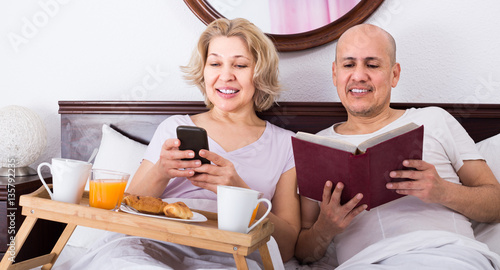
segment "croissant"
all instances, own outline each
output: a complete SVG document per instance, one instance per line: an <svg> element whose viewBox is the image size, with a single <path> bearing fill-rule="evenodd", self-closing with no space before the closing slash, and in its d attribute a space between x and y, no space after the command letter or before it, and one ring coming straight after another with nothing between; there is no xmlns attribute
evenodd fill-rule
<svg viewBox="0 0 500 270"><path fill-rule="evenodd" d="M178 218L185 219L189 219L193 217L193 213L192 212L186 204L182 202L177 202L166 205L163 209L163 213L168 217Z"/></svg>
<svg viewBox="0 0 500 270"><path fill-rule="evenodd" d="M159 215L163 213L163 209L168 203L162 201L161 199L149 196L127 195L123 200L126 204L132 207L142 213Z"/></svg>

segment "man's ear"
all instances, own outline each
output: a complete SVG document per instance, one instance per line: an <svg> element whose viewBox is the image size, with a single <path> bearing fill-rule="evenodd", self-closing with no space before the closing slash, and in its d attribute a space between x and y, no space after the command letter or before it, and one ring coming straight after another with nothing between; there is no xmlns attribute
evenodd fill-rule
<svg viewBox="0 0 500 270"><path fill-rule="evenodd" d="M332 77L333 83L335 87L337 86L336 77L337 77L336 72L336 64L335 60L332 64Z"/></svg>
<svg viewBox="0 0 500 270"><path fill-rule="evenodd" d="M400 78L401 68L399 63L395 63L392 70L392 78L391 87L394 88L396 87Z"/></svg>

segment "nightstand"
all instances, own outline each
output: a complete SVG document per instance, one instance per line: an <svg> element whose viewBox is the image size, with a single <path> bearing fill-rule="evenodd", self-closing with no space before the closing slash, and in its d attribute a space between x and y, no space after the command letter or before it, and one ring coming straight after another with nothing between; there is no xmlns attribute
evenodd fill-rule
<svg viewBox="0 0 500 270"><path fill-rule="evenodd" d="M37 174L32 176L27 176L11 178L7 177L0 177L0 254L2 255L9 250L11 241L15 236L19 229L25 218L21 213L22 209L19 205L19 196L31 193L38 189L42 184ZM60 235L65 228L65 224L44 220L39 220L34 227L27 240L28 245L21 249L16 258L16 262L22 261L31 258L44 254L50 253ZM50 175L44 175L44 179L51 184L51 179Z"/></svg>

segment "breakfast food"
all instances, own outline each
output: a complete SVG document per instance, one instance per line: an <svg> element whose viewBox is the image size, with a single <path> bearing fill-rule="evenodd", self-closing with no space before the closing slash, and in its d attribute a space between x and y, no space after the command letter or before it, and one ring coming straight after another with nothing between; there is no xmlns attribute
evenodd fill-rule
<svg viewBox="0 0 500 270"><path fill-rule="evenodd" d="M189 219L193 217L193 213L186 204L182 202L178 202L169 204L163 201L159 198L148 196L130 195L126 195L123 200L124 203L142 213L149 214L160 215L164 215L168 217L185 219Z"/></svg>
<svg viewBox="0 0 500 270"><path fill-rule="evenodd" d="M172 203L165 206L163 209L164 214L168 217L172 217L184 219L188 219L193 217L193 213L192 212L186 204L182 202L175 202L177 203Z"/></svg>
<svg viewBox="0 0 500 270"><path fill-rule="evenodd" d="M150 214L154 214L158 215L163 213L163 209L168 203L162 201L161 199L149 196L127 195L123 200L126 204L137 210L142 213Z"/></svg>

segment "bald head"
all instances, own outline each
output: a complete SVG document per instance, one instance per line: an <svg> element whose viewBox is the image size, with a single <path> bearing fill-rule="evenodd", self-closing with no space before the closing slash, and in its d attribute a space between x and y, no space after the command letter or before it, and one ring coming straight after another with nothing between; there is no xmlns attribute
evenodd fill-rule
<svg viewBox="0 0 500 270"><path fill-rule="evenodd" d="M347 30L342 34L337 43L336 52L336 62L338 57L339 48L342 48L344 46L355 46L359 48L365 48L373 45L374 42L379 43L386 48L387 53L393 66L396 62L396 44L394 39L388 32L377 26L369 24L361 24L352 27Z"/></svg>

